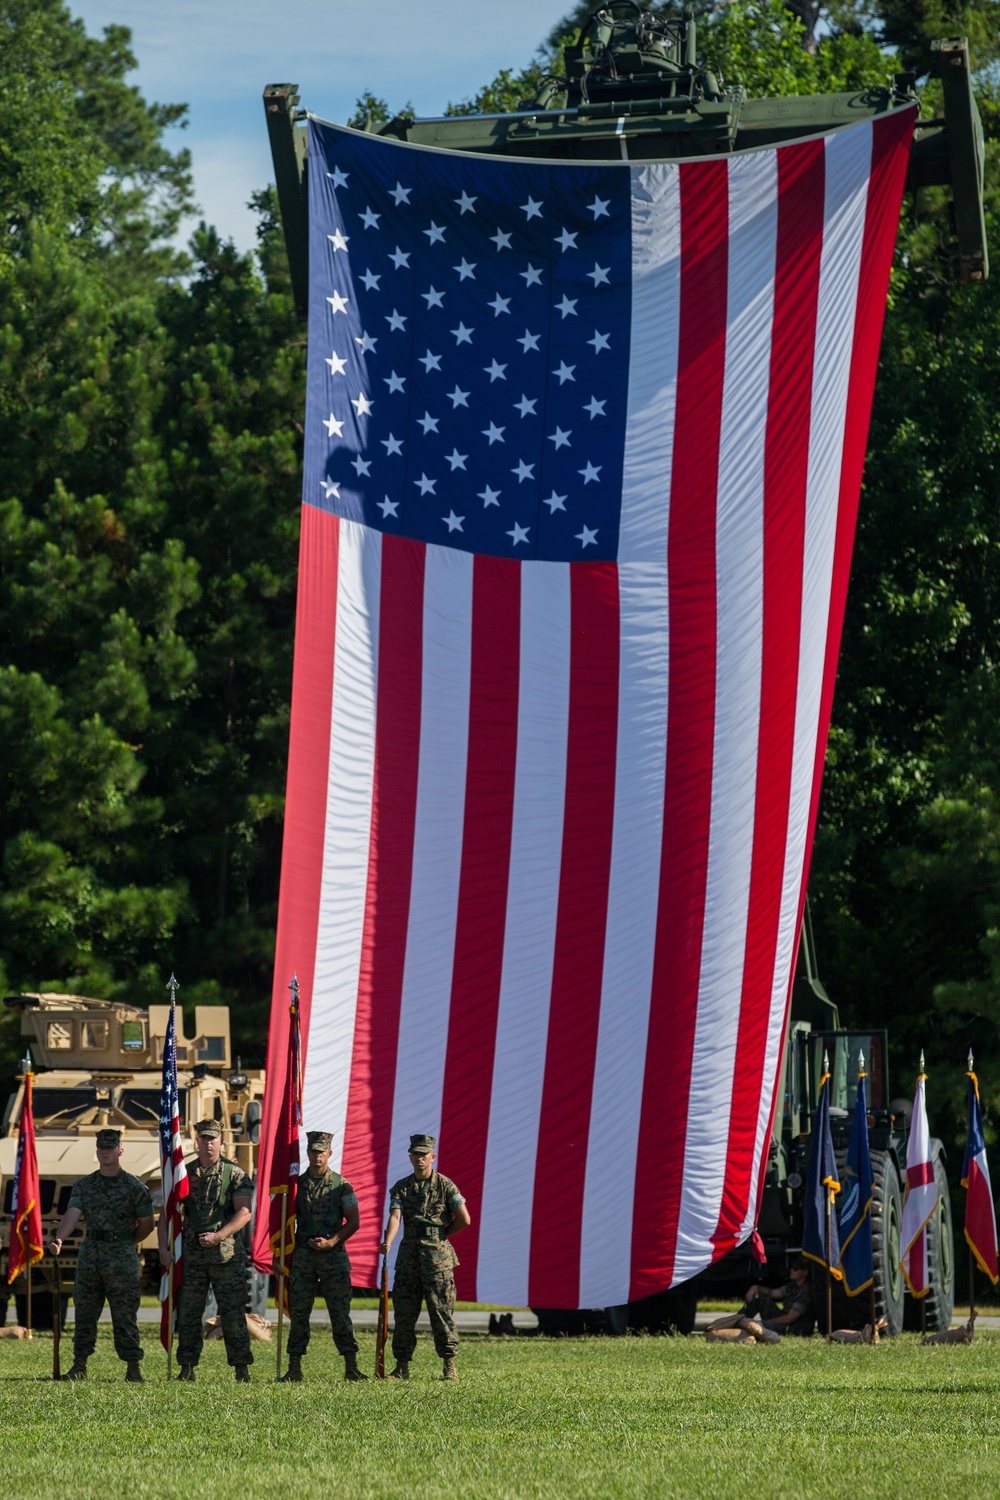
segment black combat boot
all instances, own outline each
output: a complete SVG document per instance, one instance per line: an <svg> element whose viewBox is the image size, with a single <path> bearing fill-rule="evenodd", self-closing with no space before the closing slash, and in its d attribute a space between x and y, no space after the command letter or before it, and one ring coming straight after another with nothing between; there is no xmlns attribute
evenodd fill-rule
<svg viewBox="0 0 1000 1500"><path fill-rule="evenodd" d="M72 1365L69 1371L60 1378L64 1381L83 1381L87 1379L87 1358L75 1357Z"/></svg>
<svg viewBox="0 0 1000 1500"><path fill-rule="evenodd" d="M345 1380L350 1382L367 1381L368 1377L358 1369L356 1352L349 1352L344 1356L345 1366Z"/></svg>
<svg viewBox="0 0 1000 1500"><path fill-rule="evenodd" d="M293 1354L289 1356L288 1370L281 1378L281 1383L300 1383L304 1380L301 1364L301 1355Z"/></svg>
<svg viewBox="0 0 1000 1500"><path fill-rule="evenodd" d="M409 1361L397 1360L394 1368L389 1374L388 1378L392 1380L409 1381Z"/></svg>
<svg viewBox="0 0 1000 1500"><path fill-rule="evenodd" d="M499 1325L499 1321L496 1314L491 1312L489 1317L488 1334L494 1336L501 1334L503 1330Z"/></svg>
<svg viewBox="0 0 1000 1500"><path fill-rule="evenodd" d="M443 1361L443 1370L442 1379L446 1381L458 1381L459 1377L456 1366L454 1357L448 1356Z"/></svg>
<svg viewBox="0 0 1000 1500"><path fill-rule="evenodd" d="M125 1377L125 1381L129 1383L143 1383L140 1362L136 1360L128 1360Z"/></svg>
<svg viewBox="0 0 1000 1500"><path fill-rule="evenodd" d="M178 1381L195 1382L195 1367L190 1364L181 1364L177 1377Z"/></svg>
<svg viewBox="0 0 1000 1500"><path fill-rule="evenodd" d="M235 1366L235 1379L237 1383L251 1383L251 1379L248 1365L242 1364Z"/></svg>

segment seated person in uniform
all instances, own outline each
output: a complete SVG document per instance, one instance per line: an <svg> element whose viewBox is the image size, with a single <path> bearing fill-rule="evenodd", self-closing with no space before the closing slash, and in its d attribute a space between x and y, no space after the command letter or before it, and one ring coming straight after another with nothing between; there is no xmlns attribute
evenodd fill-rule
<svg viewBox="0 0 1000 1500"><path fill-rule="evenodd" d="M790 1266L790 1281L778 1287L770 1288L755 1284L748 1289L740 1316L755 1320L764 1328L782 1335L810 1336L816 1323L809 1266L804 1256L796 1256Z"/></svg>

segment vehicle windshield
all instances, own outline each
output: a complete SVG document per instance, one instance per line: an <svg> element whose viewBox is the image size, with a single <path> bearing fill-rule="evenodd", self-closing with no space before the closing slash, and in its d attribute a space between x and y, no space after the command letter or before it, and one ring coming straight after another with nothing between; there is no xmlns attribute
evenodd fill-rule
<svg viewBox="0 0 1000 1500"><path fill-rule="evenodd" d="M822 1076L824 1051L828 1054L831 1077L830 1106L851 1114L856 1102L860 1059L864 1056L864 1070L867 1076L867 1101L869 1109L885 1108L885 1034L881 1032L852 1032L816 1034L812 1037L814 1051L812 1072L815 1092Z"/></svg>

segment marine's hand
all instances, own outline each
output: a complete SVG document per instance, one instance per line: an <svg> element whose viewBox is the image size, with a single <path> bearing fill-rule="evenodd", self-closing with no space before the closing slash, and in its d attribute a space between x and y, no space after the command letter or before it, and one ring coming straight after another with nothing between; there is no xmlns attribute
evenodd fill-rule
<svg viewBox="0 0 1000 1500"><path fill-rule="evenodd" d="M379 1246L379 1253L384 1256L388 1254L389 1250L389 1246L386 1240L383 1240Z"/></svg>
<svg viewBox="0 0 1000 1500"><path fill-rule="evenodd" d="M159 1251L159 1257L161 1265L164 1269L169 1269L174 1260L171 1251L167 1248L161 1248Z"/></svg>
<svg viewBox="0 0 1000 1500"><path fill-rule="evenodd" d="M49 1251L54 1257L58 1257L61 1252L63 1241L55 1236L49 1243Z"/></svg>
<svg viewBox="0 0 1000 1500"><path fill-rule="evenodd" d="M308 1246L313 1250L320 1251L327 1250L335 1248L336 1242L333 1237L314 1236L308 1239Z"/></svg>
<svg viewBox="0 0 1000 1500"><path fill-rule="evenodd" d="M199 1244L204 1248L214 1247L220 1244L224 1237L220 1232L214 1231L210 1231L199 1234Z"/></svg>

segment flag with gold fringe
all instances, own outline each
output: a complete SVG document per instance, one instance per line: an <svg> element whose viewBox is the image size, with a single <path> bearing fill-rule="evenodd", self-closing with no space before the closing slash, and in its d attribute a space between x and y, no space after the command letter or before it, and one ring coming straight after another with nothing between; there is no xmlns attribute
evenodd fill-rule
<svg viewBox="0 0 1000 1500"><path fill-rule="evenodd" d="M41 1208L34 1130L32 1095L33 1074L28 1070L25 1077L12 1196L12 1216L8 1256L8 1283L12 1282L30 1265L42 1259L43 1247Z"/></svg>
<svg viewBox="0 0 1000 1500"><path fill-rule="evenodd" d="M819 1102L812 1129L811 1148L807 1183L802 1254L826 1268L838 1279L842 1279L838 1225L836 1212L827 1213L828 1202L832 1204L841 1187L832 1140L830 1124L830 1074L826 1071L820 1081Z"/></svg>
<svg viewBox="0 0 1000 1500"><path fill-rule="evenodd" d="M961 1181L966 1193L965 1237L976 1262L995 1286L1000 1278L997 1256L997 1231L993 1198L985 1143L977 1076L970 1068L968 1075L968 1135Z"/></svg>

